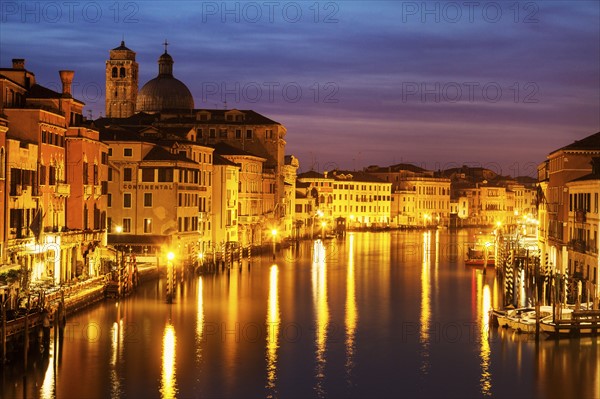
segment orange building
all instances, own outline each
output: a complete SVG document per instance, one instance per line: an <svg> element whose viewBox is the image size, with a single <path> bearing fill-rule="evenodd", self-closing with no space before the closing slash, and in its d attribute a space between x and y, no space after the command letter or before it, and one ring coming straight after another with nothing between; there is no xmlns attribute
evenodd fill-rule
<svg viewBox="0 0 600 399"><path fill-rule="evenodd" d="M83 127L83 103L70 95L74 71L59 71L63 90L59 93L37 84L33 73L25 69L25 60L14 59L12 68L0 68L0 89L3 93L1 110L8 121L6 153L6 188L10 191L6 200L5 225L2 262L5 267L21 270L21 284L41 281L56 285L76 278L83 278L101 274L99 251L94 251L102 242L102 225L98 223L96 231L84 232L85 227L78 219L79 214L84 219L85 202L78 197L72 196L71 189L79 187L82 174L83 151L78 154L75 144L73 154L68 154L68 137L73 136L72 143L97 139L84 150L100 160L100 150L105 147L97 140L98 132ZM68 220L67 214L74 216Z"/></svg>

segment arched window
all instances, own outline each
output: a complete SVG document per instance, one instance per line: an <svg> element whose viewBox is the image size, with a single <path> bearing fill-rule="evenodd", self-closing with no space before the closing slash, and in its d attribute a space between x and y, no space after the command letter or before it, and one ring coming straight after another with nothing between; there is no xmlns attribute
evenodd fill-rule
<svg viewBox="0 0 600 399"><path fill-rule="evenodd" d="M124 67L121 67L120 70L120 77L122 78L126 77L126 71Z"/></svg>
<svg viewBox="0 0 600 399"><path fill-rule="evenodd" d="M117 98L118 96L118 91L119 90L115 89L114 96L114 98Z"/></svg>
<svg viewBox="0 0 600 399"><path fill-rule="evenodd" d="M87 204L84 204L83 211L83 229L86 230L88 229L88 209Z"/></svg>
<svg viewBox="0 0 600 399"><path fill-rule="evenodd" d="M113 67L112 70L112 77L115 78L117 77L118 73L118 69L117 67Z"/></svg>

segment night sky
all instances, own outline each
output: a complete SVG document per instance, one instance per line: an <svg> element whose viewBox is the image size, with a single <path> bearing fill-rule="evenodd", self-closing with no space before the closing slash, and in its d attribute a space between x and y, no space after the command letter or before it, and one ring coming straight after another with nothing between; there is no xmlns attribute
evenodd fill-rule
<svg viewBox="0 0 600 399"><path fill-rule="evenodd" d="M600 1L539 1L455 2L349 1L327 2L304 1L212 2L191 1L27 2L1 1L0 67L10 67L12 58L26 58L26 68L35 73L38 83L59 91L58 69L76 70L73 91L95 118L104 114L104 68L110 49L118 46L124 37L126 46L135 51L140 68L140 86L157 75L157 59L164 50L163 40L169 41L168 52L175 58L174 73L193 93L196 108L253 109L287 126L287 153L299 157L302 170L359 169L366 166L410 162L432 170L462 165L483 166L504 174L535 176L536 165L551 151L600 130Z"/></svg>

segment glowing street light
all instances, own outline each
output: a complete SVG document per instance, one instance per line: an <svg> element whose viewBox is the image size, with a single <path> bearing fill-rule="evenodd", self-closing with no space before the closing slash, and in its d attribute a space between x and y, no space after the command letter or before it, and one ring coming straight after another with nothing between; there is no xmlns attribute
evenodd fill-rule
<svg viewBox="0 0 600 399"><path fill-rule="evenodd" d="M323 221L322 223L321 221L322 235L322 240L324 240L325 236L324 238L325 229L327 225L327 222Z"/></svg>
<svg viewBox="0 0 600 399"><path fill-rule="evenodd" d="M272 238L273 252L272 256L274 261L276 257L276 240L277 232L276 228L271 230Z"/></svg>
<svg viewBox="0 0 600 399"><path fill-rule="evenodd" d="M123 231L123 227L119 225L118 224L115 228L115 232L118 233L122 233Z"/></svg>

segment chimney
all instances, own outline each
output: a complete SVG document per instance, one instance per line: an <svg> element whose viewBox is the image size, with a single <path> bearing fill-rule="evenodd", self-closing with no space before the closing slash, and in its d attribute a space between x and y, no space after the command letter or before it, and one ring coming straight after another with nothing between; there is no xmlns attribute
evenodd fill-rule
<svg viewBox="0 0 600 399"><path fill-rule="evenodd" d="M71 86L74 75L74 71L66 70L61 70L60 72L59 70L60 77L62 84L62 91L63 97L71 97Z"/></svg>
<svg viewBox="0 0 600 399"><path fill-rule="evenodd" d="M25 68L25 59L15 58L16 59L12 59L12 63L13 69L22 70L26 69Z"/></svg>

